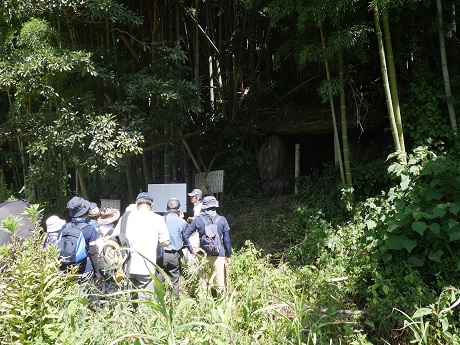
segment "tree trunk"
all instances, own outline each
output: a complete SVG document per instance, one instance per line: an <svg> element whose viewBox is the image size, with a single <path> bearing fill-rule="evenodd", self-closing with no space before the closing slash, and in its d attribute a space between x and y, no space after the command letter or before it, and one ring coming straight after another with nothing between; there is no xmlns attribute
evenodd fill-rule
<svg viewBox="0 0 460 345"><path fill-rule="evenodd" d="M199 80L199 61L200 57L199 50L200 47L199 42L199 5L200 1L196 0L195 3L195 12L196 10L195 17L196 15L195 22L195 44L194 48L195 66L195 80Z"/></svg>
<svg viewBox="0 0 460 345"><path fill-rule="evenodd" d="M340 94L340 105L341 121L342 139L343 155L345 172L346 182L347 184L352 185L352 177L350 164L350 160L347 130L347 121L346 110L345 93L343 63L343 55L340 49L338 54L339 72Z"/></svg>
<svg viewBox="0 0 460 345"><path fill-rule="evenodd" d="M451 99L452 97L451 91L449 74L448 70L446 52L445 39L443 28L442 4L441 0L436 0L438 19L438 26L439 38L440 50L442 69L446 99L450 122L452 131L457 132L457 125L455 112L453 104Z"/></svg>
<svg viewBox="0 0 460 345"><path fill-rule="evenodd" d="M144 151L142 155L143 174L144 182L144 187L146 191L148 189L149 177L148 161L147 160L146 154Z"/></svg>
<svg viewBox="0 0 460 345"><path fill-rule="evenodd" d="M377 9L374 9L374 15L376 30L379 52L381 67L384 90L386 99L387 109L389 117L392 134L394 145L396 151L401 151L400 143L394 114L389 84L386 64L386 60L381 28L380 25L379 15L378 14Z"/></svg>
<svg viewBox="0 0 460 345"><path fill-rule="evenodd" d="M163 183L169 183L170 179L170 174L169 155L169 145L167 144L163 146L164 158ZM169 137L168 125L164 125L164 133L165 139Z"/></svg>
<svg viewBox="0 0 460 345"><path fill-rule="evenodd" d="M128 200L134 200L135 197L132 182L132 178L130 162L130 157L126 157L124 158L125 162L125 172L128 190Z"/></svg>
<svg viewBox="0 0 460 345"><path fill-rule="evenodd" d="M76 174L77 173L79 179L79 183L81 191L81 195L84 199L88 200L89 199L89 195L87 190L85 181L82 175L77 170Z"/></svg>
<svg viewBox="0 0 460 345"><path fill-rule="evenodd" d="M406 152L404 138L403 133L402 120L400 110L398 91L397 83L394 60L392 46L389 24L387 15L383 15L383 29L385 37L385 41L386 55L388 63L388 72L389 84L391 92L391 97L392 103L396 124L400 146L402 152Z"/></svg>
<svg viewBox="0 0 460 345"><path fill-rule="evenodd" d="M328 62L326 58L324 60L327 78L328 84L328 90L331 110L332 118L334 133L334 141L335 151L337 155L339 164L341 179L342 184L345 184L345 179L343 165L338 133L335 114L335 109L333 100L332 89L330 83L331 79L330 74ZM320 25L321 40L323 49L325 49L325 43L323 31Z"/></svg>
<svg viewBox="0 0 460 345"><path fill-rule="evenodd" d="M200 177L209 195L213 195L210 187L199 166L188 144L185 139L184 139L181 131L179 129L179 136L182 137L182 141L183 145L197 170Z"/></svg>

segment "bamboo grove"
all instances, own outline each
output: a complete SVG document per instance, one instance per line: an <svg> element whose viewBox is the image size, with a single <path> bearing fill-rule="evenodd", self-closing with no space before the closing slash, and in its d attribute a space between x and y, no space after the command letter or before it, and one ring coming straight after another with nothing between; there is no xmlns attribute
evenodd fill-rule
<svg viewBox="0 0 460 345"><path fill-rule="evenodd" d="M321 1L261 0L188 0L125 0L51 0L4 0L0 13L0 62L1 180L6 187L36 201L53 200L73 192L89 198L93 195L130 199L149 182L191 181L195 173L205 174L212 168L230 168L230 181L238 181L240 172L257 165L255 157L262 141L281 122L309 121L309 116L328 116L328 131L333 137L342 184L353 184L352 165L349 149L349 131L367 130L372 118L387 118L383 126L390 129L395 150L404 161L406 150L426 139L447 140L457 131L455 110L458 69L456 27L458 1L325 0Z"/></svg>

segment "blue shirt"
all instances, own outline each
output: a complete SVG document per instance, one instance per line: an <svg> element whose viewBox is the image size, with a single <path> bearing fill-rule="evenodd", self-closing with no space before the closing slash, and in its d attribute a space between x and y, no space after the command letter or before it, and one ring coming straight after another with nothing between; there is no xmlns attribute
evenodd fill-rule
<svg viewBox="0 0 460 345"><path fill-rule="evenodd" d="M169 245L163 249L171 251L171 250L178 251L182 249L183 245L183 240L182 236L187 226L187 222L183 219L179 217L176 213L169 213L164 217L167 228L169 233L170 239L170 245Z"/></svg>
<svg viewBox="0 0 460 345"><path fill-rule="evenodd" d="M100 225L99 225L98 221L94 219L90 219L88 223L88 224L93 226L95 228L98 233L99 231Z"/></svg>

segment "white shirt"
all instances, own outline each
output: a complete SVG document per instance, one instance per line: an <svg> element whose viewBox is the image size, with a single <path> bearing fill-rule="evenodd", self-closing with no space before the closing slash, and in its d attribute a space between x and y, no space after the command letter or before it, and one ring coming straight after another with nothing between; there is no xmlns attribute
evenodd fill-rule
<svg viewBox="0 0 460 345"><path fill-rule="evenodd" d="M169 234L165 223L163 217L151 211L145 210L137 210L129 214L126 227L126 235L130 245L131 253L130 274L148 275L155 272L155 267L151 262L156 263L156 253L158 244L169 240ZM119 221L116 228L115 233L119 233L121 221Z"/></svg>
<svg viewBox="0 0 460 345"><path fill-rule="evenodd" d="M113 223L109 223L111 224L103 224L99 225L99 231L101 232L100 236L96 241L96 246L97 244L99 254L101 254L105 243L106 238L110 238L109 237L107 234L112 228L114 226Z"/></svg>
<svg viewBox="0 0 460 345"><path fill-rule="evenodd" d="M201 212L202 203L201 201L196 203L195 202L193 209L194 217L197 217Z"/></svg>

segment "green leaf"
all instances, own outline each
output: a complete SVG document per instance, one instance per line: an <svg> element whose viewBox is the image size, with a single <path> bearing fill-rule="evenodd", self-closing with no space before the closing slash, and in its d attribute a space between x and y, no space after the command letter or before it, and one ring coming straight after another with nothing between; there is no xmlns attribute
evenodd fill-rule
<svg viewBox="0 0 460 345"><path fill-rule="evenodd" d="M422 237L427 227L426 223L424 222L413 222L412 225L412 229L418 233L419 233Z"/></svg>
<svg viewBox="0 0 460 345"><path fill-rule="evenodd" d="M431 231L432 232L435 234L439 234L440 232L440 225L437 223L432 223L434 224L429 224L428 227Z"/></svg>
<svg viewBox="0 0 460 345"><path fill-rule="evenodd" d="M406 204L404 200L399 200L395 202L395 207L397 211L404 210L406 206Z"/></svg>
<svg viewBox="0 0 460 345"><path fill-rule="evenodd" d="M458 228L459 222L454 219L450 218L449 218L447 222L447 224L450 232L453 229Z"/></svg>
<svg viewBox="0 0 460 345"><path fill-rule="evenodd" d="M436 250L438 251L431 252L429 253L428 258L432 261L440 263L442 260L441 261L441 257L443 253L443 251L441 250Z"/></svg>
<svg viewBox="0 0 460 345"><path fill-rule="evenodd" d="M385 284L382 286L383 291L387 296L389 292L389 287Z"/></svg>
<svg viewBox="0 0 460 345"><path fill-rule="evenodd" d="M442 327L443 332L446 332L448 329L450 325L449 326L449 321L445 316L444 314L443 317L440 318L440 320Z"/></svg>
<svg viewBox="0 0 460 345"><path fill-rule="evenodd" d="M398 250L404 248L404 243L408 238L404 235L400 235L402 236L394 236L387 239L386 244L387 244L389 249Z"/></svg>
<svg viewBox="0 0 460 345"><path fill-rule="evenodd" d="M416 257L417 256L411 255L408 260L413 265L411 266L418 267L422 267L424 264L424 260Z"/></svg>
<svg viewBox="0 0 460 345"><path fill-rule="evenodd" d="M421 219L419 218L422 218L422 212L416 211L417 212L412 212L412 214L413 218L417 221Z"/></svg>
<svg viewBox="0 0 460 345"><path fill-rule="evenodd" d="M385 264L389 262L392 258L392 254L391 254L387 252L382 255L382 259Z"/></svg>
<svg viewBox="0 0 460 345"><path fill-rule="evenodd" d="M454 230L453 232L449 232L449 240L450 242L459 240L460 238L460 229L456 229L458 230Z"/></svg>
<svg viewBox="0 0 460 345"><path fill-rule="evenodd" d="M437 205L433 210L433 218L439 217L443 217L446 213L446 211L445 209L440 207L440 205Z"/></svg>
<svg viewBox="0 0 460 345"><path fill-rule="evenodd" d="M410 240L411 239L406 239L403 243L404 248L406 249L409 254L411 253L414 248L415 248L417 244L416 241Z"/></svg>
<svg viewBox="0 0 460 345"><path fill-rule="evenodd" d="M442 180L435 178L437 179L434 179L430 182L430 186L433 187L434 187L440 183L441 181Z"/></svg>
<svg viewBox="0 0 460 345"><path fill-rule="evenodd" d="M412 319L419 318L424 316L429 315L433 313L431 309L424 307L426 308L421 308L417 310L416 311L412 317Z"/></svg>
<svg viewBox="0 0 460 345"><path fill-rule="evenodd" d="M428 201L433 200L440 200L442 197L442 193L437 190L438 189L432 188L428 188L426 191L426 192L425 196Z"/></svg>
<svg viewBox="0 0 460 345"><path fill-rule="evenodd" d="M458 203L454 203L450 208L449 206L449 211L455 215L457 215L460 210L460 204Z"/></svg>
<svg viewBox="0 0 460 345"><path fill-rule="evenodd" d="M400 224L399 221L396 221L394 220L390 222L388 226L388 231L391 232L398 228Z"/></svg>

